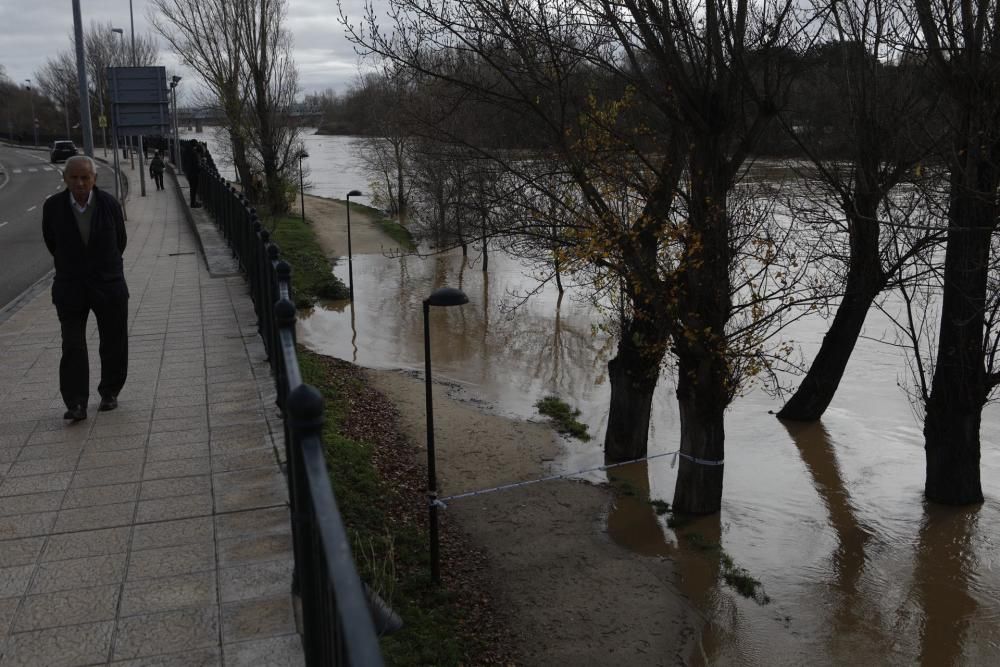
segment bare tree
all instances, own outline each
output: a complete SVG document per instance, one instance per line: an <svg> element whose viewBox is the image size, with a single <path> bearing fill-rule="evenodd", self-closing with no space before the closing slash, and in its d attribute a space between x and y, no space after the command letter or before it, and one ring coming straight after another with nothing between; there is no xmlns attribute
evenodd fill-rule
<svg viewBox="0 0 1000 667"><path fill-rule="evenodd" d="M618 352L608 366L612 395L605 451L609 459L622 460L646 455L652 396L667 352L676 359L682 454L673 506L682 512L711 513L720 510L725 447L724 409L752 375L767 371L773 331L791 302L797 270L782 255L786 235L772 226L758 196L736 189L750 154L780 106L786 84L779 55L790 37L789 18L794 4L783 0L685 3L540 0L513 4L476 0L428 4L413 0L390 2L391 32L382 32L385 21L371 10L363 27L347 25L354 41L368 52L408 68L414 76L435 80L434 100L443 122L464 105L497 110L525 119L518 145L536 148L536 154L520 161L485 144L471 146L554 206L522 203L536 223L520 231L542 239L561 227L562 259L594 273L590 283L610 298L620 294ZM537 175L540 168L558 181L574 184L574 196L565 199ZM471 143L448 122L436 123L441 139Z"/></svg>
<svg viewBox="0 0 1000 667"><path fill-rule="evenodd" d="M871 305L889 284L899 279L909 260L940 238L932 228L918 230L907 224L916 209L908 205L915 168L931 154L939 138L928 120L936 115L937 95L925 84L919 64L903 60L904 49L912 40L895 9L895 0L839 0L815 5L815 14L824 18L820 34L826 39L805 55L801 83L784 115L784 124L816 169L802 182L806 188L796 209L819 234L845 240L833 248L823 269L839 279L842 294L827 335L800 386L777 416L801 422L819 419L834 397ZM825 127L815 127L816 118L824 119Z"/></svg>
<svg viewBox="0 0 1000 667"><path fill-rule="evenodd" d="M1000 4L995 0L981 0L975 3L956 3L944 0L914 0L913 5L923 40L921 44L933 80L946 94L950 103L945 119L951 139L950 150L943 156L948 182L947 234L938 343L924 426L926 465L925 497L930 501L953 505L983 502L980 474L980 431L982 408L1000 382L1000 374L994 365L996 346L985 333L987 322L996 320L987 307L996 303L989 292L992 242L998 223L1000 184Z"/></svg>

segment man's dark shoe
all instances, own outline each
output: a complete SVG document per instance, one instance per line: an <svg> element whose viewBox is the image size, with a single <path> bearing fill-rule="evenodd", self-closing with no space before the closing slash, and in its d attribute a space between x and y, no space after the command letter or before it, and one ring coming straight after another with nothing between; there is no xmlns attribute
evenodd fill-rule
<svg viewBox="0 0 1000 667"><path fill-rule="evenodd" d="M75 422L81 421L87 419L87 414L86 407L82 405L77 405L68 409L65 413L63 418Z"/></svg>
<svg viewBox="0 0 1000 667"><path fill-rule="evenodd" d="M110 411L116 409L118 406L117 398L114 396L106 396L101 399L99 407L99 411Z"/></svg>

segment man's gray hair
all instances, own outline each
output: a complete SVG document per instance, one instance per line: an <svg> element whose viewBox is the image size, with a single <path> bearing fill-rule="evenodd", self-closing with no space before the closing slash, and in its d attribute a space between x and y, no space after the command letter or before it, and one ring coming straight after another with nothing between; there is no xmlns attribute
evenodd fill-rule
<svg viewBox="0 0 1000 667"><path fill-rule="evenodd" d="M81 162L86 162L89 166L92 174L96 177L97 173L97 165L94 159L85 155L78 155L67 158L65 165L65 169L68 169L72 163Z"/></svg>

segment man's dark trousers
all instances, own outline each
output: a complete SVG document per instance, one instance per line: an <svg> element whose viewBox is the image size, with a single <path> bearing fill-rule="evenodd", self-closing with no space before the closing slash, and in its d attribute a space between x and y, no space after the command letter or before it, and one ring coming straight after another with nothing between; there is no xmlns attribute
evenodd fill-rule
<svg viewBox="0 0 1000 667"><path fill-rule="evenodd" d="M102 302L98 300L83 309L64 307L57 308L62 334L62 356L59 369L60 391L65 405L87 405L89 393L89 363L86 333L89 310L94 310L100 339L99 352L101 367L101 378L98 388L99 396L117 396L125 383L127 376L128 305L126 300L117 300Z"/></svg>

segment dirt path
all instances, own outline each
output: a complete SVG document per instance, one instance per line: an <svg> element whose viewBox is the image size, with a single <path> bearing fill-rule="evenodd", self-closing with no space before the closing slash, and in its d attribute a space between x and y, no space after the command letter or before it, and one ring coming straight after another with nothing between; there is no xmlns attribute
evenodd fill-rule
<svg viewBox="0 0 1000 667"><path fill-rule="evenodd" d="M580 482L558 481L527 486L514 490L452 501L446 510L447 520L456 520L467 534L488 553L493 587L518 639L518 651L526 665L627 665L636 667L689 664L699 625L686 600L677 592L675 565L667 559L637 555L614 544L607 535L605 518L614 495L606 488ZM485 413L474 405L449 397L446 384L435 387L434 407L437 462L442 496L546 475L548 463L559 453L558 436L547 425L512 420ZM410 373L368 370L370 382L399 408L402 430L420 449L425 443L424 383ZM346 221L343 203L307 197L306 210L320 210L320 241L329 255L339 255L346 246ZM393 243L366 219L356 227L352 211L352 245L354 254L381 252Z"/></svg>
<svg viewBox="0 0 1000 667"><path fill-rule="evenodd" d="M305 197L306 217L314 222L320 244L329 257L347 256L347 229L346 206L343 201L308 195ZM399 248L397 242L381 231L368 213L354 208L351 212L351 249L353 254L375 254ZM299 215L301 208L297 198L292 210Z"/></svg>

